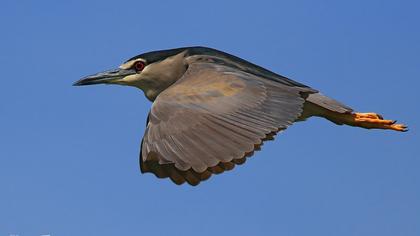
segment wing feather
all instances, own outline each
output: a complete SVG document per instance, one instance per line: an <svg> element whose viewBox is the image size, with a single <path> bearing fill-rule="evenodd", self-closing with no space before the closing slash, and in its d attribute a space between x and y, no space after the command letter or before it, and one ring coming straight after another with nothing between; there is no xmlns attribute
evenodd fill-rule
<svg viewBox="0 0 420 236"><path fill-rule="evenodd" d="M264 140L272 140L277 132L285 129L293 123L301 114L304 101L301 94L305 88L291 86L269 80L223 65L207 63L192 63L183 77L159 95L154 102L148 118L147 126L143 140L140 161L141 172L153 172L158 177L163 178L168 177L176 184L188 183L192 185L197 185L202 181L210 178L212 174L219 174L232 169L237 165L245 163L247 157L252 156L255 150L259 150Z"/></svg>

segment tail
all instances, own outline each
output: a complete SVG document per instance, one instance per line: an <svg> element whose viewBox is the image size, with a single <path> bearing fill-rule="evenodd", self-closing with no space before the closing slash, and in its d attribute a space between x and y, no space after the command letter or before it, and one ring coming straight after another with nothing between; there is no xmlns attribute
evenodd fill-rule
<svg viewBox="0 0 420 236"><path fill-rule="evenodd" d="M408 131L408 127L403 124L396 124L396 120L386 120L380 115L376 113L363 113L355 112L349 107L331 98L325 96L320 93L315 93L308 96L304 105L304 110L300 119L303 120L311 116L317 116L325 118L339 125L346 125L364 128L369 129L385 129L397 131L404 132Z"/></svg>

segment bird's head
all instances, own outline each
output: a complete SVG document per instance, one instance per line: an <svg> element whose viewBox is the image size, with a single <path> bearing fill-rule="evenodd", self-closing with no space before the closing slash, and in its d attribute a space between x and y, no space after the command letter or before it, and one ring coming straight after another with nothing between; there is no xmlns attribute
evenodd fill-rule
<svg viewBox="0 0 420 236"><path fill-rule="evenodd" d="M188 49L185 48L157 51L141 54L130 59L125 62L116 69L109 70L85 77L73 84L74 86L78 86L100 84L114 84L132 86L142 89L148 99L153 101L157 95L181 77L187 69L187 65L184 59L186 57Z"/></svg>

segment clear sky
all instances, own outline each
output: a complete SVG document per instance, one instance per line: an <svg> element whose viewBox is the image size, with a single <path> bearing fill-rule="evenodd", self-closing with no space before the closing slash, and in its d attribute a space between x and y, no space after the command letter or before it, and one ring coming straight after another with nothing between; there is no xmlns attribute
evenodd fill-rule
<svg viewBox="0 0 420 236"><path fill-rule="evenodd" d="M14 234L22 236L49 234L54 236L93 235L201 235L228 235L347 236L354 235L409 236L420 235L420 118L419 104L420 70L420 1L262 1L144 1L134 0L104 1L2 0L0 7L0 236ZM150 104L140 91L130 87L107 86L71 87L72 83L83 76L115 67L130 57L146 51L193 45L208 46L224 50L315 88L363 112L373 111L408 124L411 132L403 133L338 126L321 119L314 119L294 125L268 144L245 164L230 172L216 176L196 187L175 185L168 180L160 180L150 174L140 175L138 164L139 146Z"/></svg>

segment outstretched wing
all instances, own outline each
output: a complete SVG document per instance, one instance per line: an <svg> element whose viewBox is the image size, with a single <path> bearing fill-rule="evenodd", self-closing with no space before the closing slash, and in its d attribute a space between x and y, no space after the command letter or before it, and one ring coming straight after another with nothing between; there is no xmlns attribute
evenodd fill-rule
<svg viewBox="0 0 420 236"><path fill-rule="evenodd" d="M212 174L217 174L231 169L237 164L241 164L267 139L272 139L277 132L285 129L295 121L301 114L304 101L301 94L306 88L293 87L262 78L227 66L209 63L201 63L197 62L191 64L182 78L160 94L153 103L142 143L142 148L140 156L140 167L142 172L151 172L161 178L168 177L177 184L181 184L186 181L192 185L197 185L200 181L208 179Z"/></svg>

